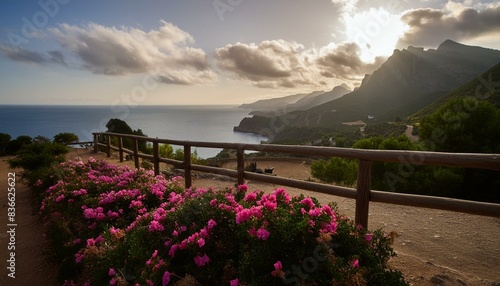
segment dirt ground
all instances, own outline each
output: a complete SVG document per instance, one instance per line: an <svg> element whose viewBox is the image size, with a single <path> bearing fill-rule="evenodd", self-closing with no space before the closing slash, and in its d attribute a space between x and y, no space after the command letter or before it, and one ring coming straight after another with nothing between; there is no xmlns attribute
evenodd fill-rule
<svg viewBox="0 0 500 286"><path fill-rule="evenodd" d="M402 271L411 285L489 285L500 285L500 219L454 212L377 203L370 203L369 229L381 228L387 232L396 231L399 235L393 246L398 256L389 262L392 267ZM15 171L8 168L5 158L0 158L0 276L0 285L56 285L56 267L47 260L50 251L43 235L43 225L34 213L29 190L19 182L16 185L16 279L7 277L7 246L9 239L7 232L7 173ZM274 167L278 176L299 179L310 179L310 168L306 162L258 161L258 168ZM340 212L354 218L354 200L291 188L286 188L291 195L302 194L316 197L321 203L337 202ZM226 188L234 185L234 181L194 177L193 186L202 187ZM101 159L107 159L104 153L94 154L90 150L78 149L68 154L67 159L81 158L85 161L90 156ZM280 186L249 181L248 185L251 190L257 189L269 192ZM120 163L115 155L107 160L111 163ZM233 168L234 163L227 163L224 168ZM121 164L133 166L133 162L125 162Z"/></svg>

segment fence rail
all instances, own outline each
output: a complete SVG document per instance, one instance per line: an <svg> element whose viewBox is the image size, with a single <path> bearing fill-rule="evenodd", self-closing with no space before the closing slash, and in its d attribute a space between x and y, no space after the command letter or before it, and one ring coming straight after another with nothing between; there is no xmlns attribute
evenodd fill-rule
<svg viewBox="0 0 500 286"><path fill-rule="evenodd" d="M139 157L152 161L155 174L159 174L160 170L159 165L161 161L185 169L185 186L190 188L192 184L191 171L197 171L229 176L237 178L238 184L243 184L248 179L286 186L354 199L356 200L355 223L368 227L369 201L455 211L495 217L500 217L500 204L470 201L448 198L386 192L371 190L371 163L375 161L400 163L408 165L426 165L460 167L484 169L500 171L500 154L452 153L445 153L414 151L388 150L369 150L331 147L299 146L264 144L249 144L206 142L187 141L163 139L115 133L106 132L102 133L94 133L94 151L98 152L100 146L105 148L107 156L111 157L111 150L119 151L120 162L124 160L124 153L133 156L135 166L139 168ZM345 158L355 159L359 161L357 185L357 189L279 177L265 175L244 171L246 150L253 151L271 152ZM236 150L237 156L237 170L191 164L191 147L198 147L232 149ZM184 146L184 161L159 157L159 144L166 144ZM150 142L153 146L153 155L142 154L138 148L140 141ZM129 138L133 143L133 150L123 148L123 138ZM111 145L111 137L117 138L118 146Z"/></svg>

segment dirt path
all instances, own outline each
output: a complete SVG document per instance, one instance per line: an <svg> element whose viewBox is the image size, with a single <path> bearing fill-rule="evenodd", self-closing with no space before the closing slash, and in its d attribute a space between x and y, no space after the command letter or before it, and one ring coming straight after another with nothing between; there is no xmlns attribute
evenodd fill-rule
<svg viewBox="0 0 500 286"><path fill-rule="evenodd" d="M48 257L50 253L44 234L43 226L39 218L35 213L31 191L23 184L19 182L19 170L14 170L9 168L5 156L0 159L0 204L1 208L0 215L0 285L24 286L25 285L57 285L57 267L49 261ZM7 262L11 250L8 249L8 244L12 241L10 235L6 231L13 228L7 225L8 221L7 188L7 177L10 172L16 172L15 199L16 206L15 227L15 245L10 245L16 247L11 252L15 252L15 278L8 277Z"/></svg>
<svg viewBox="0 0 500 286"><path fill-rule="evenodd" d="M500 219L453 212L376 203L370 203L369 229L382 228L385 232L396 231L400 236L395 240L394 248L399 256L391 261L391 266L402 271L411 285L479 285L492 286L500 285ZM17 273L15 281L6 277L6 223L7 219L6 196L7 172L6 163L2 157L0 163L1 207L0 222L1 272L0 285L56 285L54 268L47 264L42 226L36 216L32 216L29 191L18 183L17 190L17 222L16 237ZM274 167L279 176L306 179L310 178L309 166L303 162L265 161L258 161L259 168ZM293 195L302 193L316 197L323 203L334 201L338 203L339 209L343 214L354 217L354 202L348 199L290 188L285 188ZM194 186L206 188L211 186L215 188L231 187L235 182L206 179L194 179ZM89 150L76 150L67 155L68 159L82 158L85 162L89 156L105 159L105 153L94 154ZM279 186L249 181L248 184L251 190L257 189L270 192ZM115 156L107 160L111 163L119 163ZM133 166L133 162L121 163ZM231 168L231 162L224 167Z"/></svg>
<svg viewBox="0 0 500 286"><path fill-rule="evenodd" d="M405 135L413 142L415 142L419 140L419 137L415 135L413 135L413 131L414 127L413 125L406 125Z"/></svg>

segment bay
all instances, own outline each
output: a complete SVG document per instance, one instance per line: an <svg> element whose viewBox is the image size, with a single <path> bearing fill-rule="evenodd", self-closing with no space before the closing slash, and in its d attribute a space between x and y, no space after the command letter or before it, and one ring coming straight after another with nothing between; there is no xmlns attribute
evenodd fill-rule
<svg viewBox="0 0 500 286"><path fill-rule="evenodd" d="M259 135L237 132L232 129L247 115L248 111L232 106L85 106L31 105L0 105L0 133L6 133L11 135L13 139L21 135L27 135L33 137L40 135L51 139L57 134L63 132L69 132L77 134L80 141L93 141L92 132L106 132L106 123L112 118L118 118L125 121L134 129L141 129L143 133L151 137L180 140L237 143L259 143L266 138ZM207 148L197 148L198 155L203 158L214 157L221 149Z"/></svg>

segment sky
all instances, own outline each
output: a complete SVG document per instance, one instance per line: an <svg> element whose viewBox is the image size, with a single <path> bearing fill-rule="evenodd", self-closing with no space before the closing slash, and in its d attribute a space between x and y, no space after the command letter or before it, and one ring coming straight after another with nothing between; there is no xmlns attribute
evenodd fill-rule
<svg viewBox="0 0 500 286"><path fill-rule="evenodd" d="M236 105L274 97L322 90L327 91L340 84L346 84L352 88L359 85L365 74L372 74L397 49L403 49L409 46L436 48L447 38L464 44L500 49L500 1L384 0L184 0L171 1L65 0L0 0L0 104L135 105L192 105L225 104Z"/></svg>

